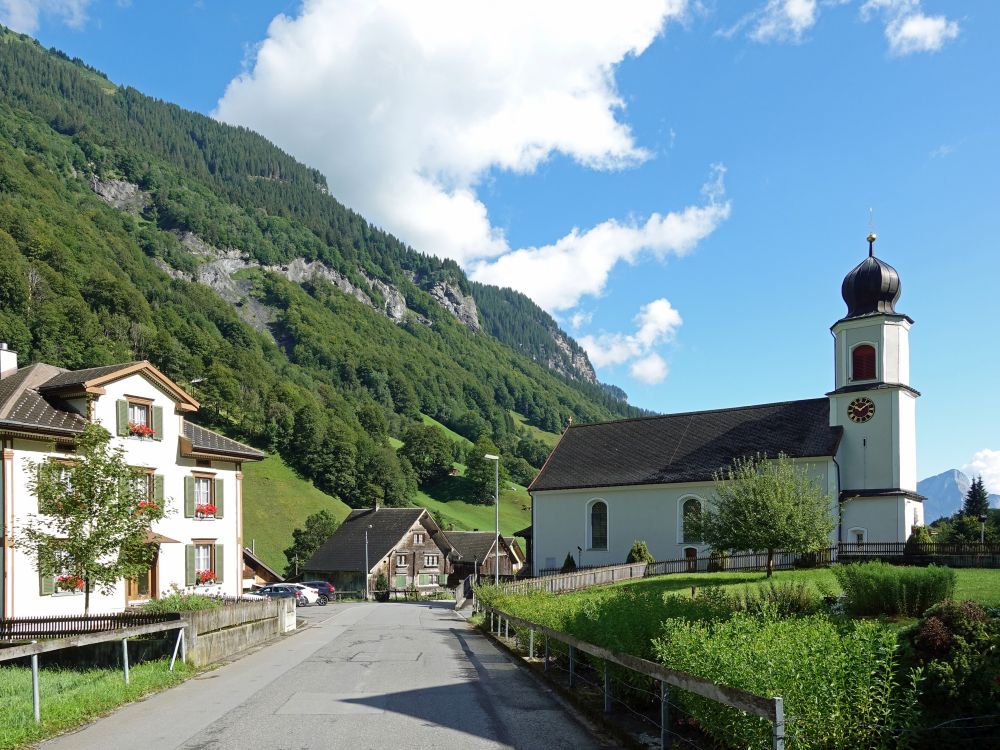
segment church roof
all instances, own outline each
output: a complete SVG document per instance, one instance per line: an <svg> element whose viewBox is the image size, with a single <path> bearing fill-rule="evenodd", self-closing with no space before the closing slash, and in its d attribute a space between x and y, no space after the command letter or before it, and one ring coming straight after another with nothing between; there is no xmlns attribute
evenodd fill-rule
<svg viewBox="0 0 1000 750"><path fill-rule="evenodd" d="M813 399L569 426L529 489L533 491L712 481L715 474L729 466L734 458L759 454L775 458L780 452L792 458L835 456L843 428L829 426L829 399Z"/></svg>

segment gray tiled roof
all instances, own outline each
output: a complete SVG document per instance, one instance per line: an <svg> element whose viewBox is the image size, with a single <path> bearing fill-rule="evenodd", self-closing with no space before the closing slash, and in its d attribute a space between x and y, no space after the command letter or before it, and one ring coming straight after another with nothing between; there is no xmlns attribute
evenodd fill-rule
<svg viewBox="0 0 1000 750"><path fill-rule="evenodd" d="M353 510L329 539L320 546L303 568L306 571L320 573L339 571L350 571L365 572L365 530L369 524L373 527L368 530L368 563L373 567L402 541L408 531L426 511L421 508L405 508L381 508L377 511L370 509Z"/></svg>
<svg viewBox="0 0 1000 750"><path fill-rule="evenodd" d="M258 450L208 429L184 420L184 436L191 441L194 450L215 453L220 453L259 460L264 458L264 454Z"/></svg>
<svg viewBox="0 0 1000 750"><path fill-rule="evenodd" d="M487 556L492 555L495 541L495 532L471 531L447 531L447 537L464 561L471 562L475 560L482 562Z"/></svg>
<svg viewBox="0 0 1000 750"><path fill-rule="evenodd" d="M39 387L39 391L44 392L74 386L80 386L89 381L109 375L133 366L139 362L131 362L84 369L80 370L64 371L49 380Z"/></svg>
<svg viewBox="0 0 1000 750"><path fill-rule="evenodd" d="M572 426L567 429L531 486L530 491L710 481L736 457L760 454L775 457L781 452L793 458L835 456L843 428L829 426L829 399L814 399Z"/></svg>
<svg viewBox="0 0 1000 750"><path fill-rule="evenodd" d="M43 397L36 389L40 383L45 382L63 372L57 368L39 363L21 369L0 381L0 427L11 429L40 430L68 433L80 433L87 423L85 418L74 411L59 399Z"/></svg>

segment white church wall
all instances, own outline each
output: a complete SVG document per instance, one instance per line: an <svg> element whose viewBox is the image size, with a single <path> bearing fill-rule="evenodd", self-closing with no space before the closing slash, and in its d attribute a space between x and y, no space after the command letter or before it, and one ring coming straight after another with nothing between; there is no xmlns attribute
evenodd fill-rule
<svg viewBox="0 0 1000 750"><path fill-rule="evenodd" d="M561 566L568 552L578 559L577 547L582 548L582 565L609 565L623 563L633 542L637 540L645 541L653 557L659 561L684 558L685 548L694 547L700 556L709 553L709 545L683 542L683 524L682 503L692 496L705 504L711 503L714 496L714 481L679 484L537 492L533 496L533 550L535 570ZM835 467L830 459L796 461L830 498L831 515L837 517L837 484ZM604 500L608 506L608 550L587 549L589 509L594 499ZM837 538L835 530L831 535L831 542Z"/></svg>
<svg viewBox="0 0 1000 750"><path fill-rule="evenodd" d="M843 541L850 542L856 541L852 531L856 529L864 530L864 542L894 542L906 539L902 534L906 522L905 505L906 501L898 497L848 499L842 503L842 517Z"/></svg>

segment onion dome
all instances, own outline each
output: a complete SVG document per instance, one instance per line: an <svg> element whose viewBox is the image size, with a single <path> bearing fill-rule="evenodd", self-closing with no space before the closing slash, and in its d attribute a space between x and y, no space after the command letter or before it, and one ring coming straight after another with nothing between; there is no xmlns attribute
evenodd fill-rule
<svg viewBox="0 0 1000 750"><path fill-rule="evenodd" d="M848 308L847 318L852 318L875 314L896 314L895 307L901 293L901 286L898 273L893 267L873 255L873 247L876 236L873 232L868 236L869 246L869 256L845 276L842 286L842 296Z"/></svg>

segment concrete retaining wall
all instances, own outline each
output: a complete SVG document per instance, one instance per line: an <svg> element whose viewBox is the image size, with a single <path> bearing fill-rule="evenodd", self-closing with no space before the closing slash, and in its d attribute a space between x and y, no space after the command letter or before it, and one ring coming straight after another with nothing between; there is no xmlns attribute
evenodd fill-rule
<svg viewBox="0 0 1000 750"><path fill-rule="evenodd" d="M180 613L186 624L187 658L194 666L203 666L226 658L295 628L295 603L291 598L265 601L244 602L213 609Z"/></svg>

